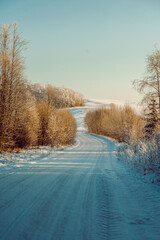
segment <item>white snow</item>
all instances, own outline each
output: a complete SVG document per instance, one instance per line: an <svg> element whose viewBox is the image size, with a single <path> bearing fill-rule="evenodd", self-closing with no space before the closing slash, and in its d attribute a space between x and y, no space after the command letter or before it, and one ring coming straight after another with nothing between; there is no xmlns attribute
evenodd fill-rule
<svg viewBox="0 0 160 240"><path fill-rule="evenodd" d="M1 156L0 179L0 240L21 240L25 239L30 240L96 240L106 239L129 240L160 240L160 191L159 187L148 182L134 171L130 169L126 163L117 159L116 151L118 147L118 143L108 138L91 134L87 134L83 125L83 118L88 108L95 107L104 101L94 100L87 103L87 106L82 108L75 108L71 110L77 119L78 129L77 139L75 145L60 150L56 150L49 147L42 147L38 149L30 149L19 154Z"/></svg>
<svg viewBox="0 0 160 240"><path fill-rule="evenodd" d="M114 105L121 107L125 105L130 105L137 113L141 113L143 109L142 105L140 103L136 102L127 102L122 100L108 99L91 99L87 100L86 106L90 108L96 108L102 106L108 107L112 104L116 104Z"/></svg>

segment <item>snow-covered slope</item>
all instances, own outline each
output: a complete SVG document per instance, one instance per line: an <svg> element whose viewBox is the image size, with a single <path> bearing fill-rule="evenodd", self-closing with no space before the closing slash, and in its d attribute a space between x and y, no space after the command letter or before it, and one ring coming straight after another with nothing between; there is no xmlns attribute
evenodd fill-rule
<svg viewBox="0 0 160 240"><path fill-rule="evenodd" d="M28 150L27 152L16 155L10 158L12 162L0 168L0 240L21 240L25 239L30 240L95 240L107 239L128 240L159 240L160 232L159 224L160 218L160 191L158 187L146 182L131 171L126 164L118 160L116 155L117 143L109 139L104 137L86 133L83 124L83 117L87 109L92 106L87 105L86 108L75 108L71 110L77 119L79 130L77 137L76 145L55 152L53 149L44 147L40 149Z"/></svg>
<svg viewBox="0 0 160 240"><path fill-rule="evenodd" d="M97 107L102 105L107 106L108 106L109 108L110 104L115 104L119 106L122 106L126 104L126 102L121 100L107 99L88 99L87 102L86 106L93 107Z"/></svg>
<svg viewBox="0 0 160 240"><path fill-rule="evenodd" d="M126 105L126 104L131 106L137 113L141 113L141 112L143 109L142 105L140 103L132 102L127 102L122 100L106 99L88 99L86 103L86 107L92 108L96 108L102 106L109 107L111 103L112 104L115 104L117 106L122 106Z"/></svg>

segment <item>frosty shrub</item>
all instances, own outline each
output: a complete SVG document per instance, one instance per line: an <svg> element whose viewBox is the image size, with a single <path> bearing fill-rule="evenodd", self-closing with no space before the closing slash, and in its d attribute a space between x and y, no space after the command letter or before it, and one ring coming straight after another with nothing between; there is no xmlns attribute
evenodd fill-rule
<svg viewBox="0 0 160 240"><path fill-rule="evenodd" d="M93 110L89 110L86 115L85 118L85 123L88 129L88 132L102 135L106 135L105 134L106 125L108 121L108 109L107 109L103 107Z"/></svg>
<svg viewBox="0 0 160 240"><path fill-rule="evenodd" d="M142 131L143 125L144 127L144 122L141 118L141 117L136 114L131 107L127 105L123 107L118 107L113 104L108 108L103 107L93 110L89 110L85 117L85 123L87 127L89 132L102 135L108 136L113 138L119 141L120 142L124 142L131 143L132 141L136 141L140 138L141 138L143 134Z"/></svg>
<svg viewBox="0 0 160 240"><path fill-rule="evenodd" d="M39 130L38 141L38 145L48 145L49 143L48 128L49 116L52 114L54 114L55 110L46 103L46 102L42 100L37 102L37 109L39 117Z"/></svg>
<svg viewBox="0 0 160 240"><path fill-rule="evenodd" d="M143 139L143 140L130 145L126 144L120 147L119 152L119 156L125 161L126 161L132 166L136 167L137 170L144 175L148 175L152 176L151 181L160 183L160 136L156 134L151 138L147 140Z"/></svg>
<svg viewBox="0 0 160 240"><path fill-rule="evenodd" d="M56 87L50 84L49 84L45 87L38 83L37 83L30 86L29 87L32 97L33 95L38 101L42 101L42 100L47 102L54 107L58 109L59 108L63 108L84 106L85 104L85 100L82 94L73 90L69 88L61 87Z"/></svg>
<svg viewBox="0 0 160 240"><path fill-rule="evenodd" d="M39 101L43 100L44 101L49 102L49 104L58 109L60 108L64 108L80 106L84 106L85 104L85 100L82 94L71 89L63 87L56 87L50 84L45 87L44 87L40 84L36 83L38 84L31 85L29 88L32 95L33 96Z"/></svg>
<svg viewBox="0 0 160 240"><path fill-rule="evenodd" d="M35 97L38 101L43 100L47 100L47 94L46 90L43 85L39 83L37 83L29 85L29 88L31 95Z"/></svg>
<svg viewBox="0 0 160 240"><path fill-rule="evenodd" d="M50 145L54 147L55 146L57 147L63 145L68 145L72 143L73 143L76 133L77 127L75 118L73 116L69 110L57 110L50 105L45 102L46 101L42 101L37 103L37 107L39 116L39 121L40 125L38 141L39 145Z"/></svg>
<svg viewBox="0 0 160 240"><path fill-rule="evenodd" d="M39 117L35 101L33 98L30 98L23 107L23 113L21 114L21 118L19 118L15 127L14 132L14 140L15 144L14 148L21 148L30 146L34 146L38 144L39 125Z"/></svg>
<svg viewBox="0 0 160 240"><path fill-rule="evenodd" d="M55 87L51 85L48 85L46 89L48 97L49 102L56 108L65 108L70 107L83 106L85 105L85 101L83 95L71 89L63 87Z"/></svg>
<svg viewBox="0 0 160 240"><path fill-rule="evenodd" d="M134 144L126 146L125 149L125 153L126 159L132 159L133 163L136 164L141 164L144 166L151 166L155 165L160 164L160 136L156 135L155 136L150 139L151 140L140 141Z"/></svg>
<svg viewBox="0 0 160 240"><path fill-rule="evenodd" d="M63 145L67 145L72 144L74 140L76 135L77 127L76 121L71 112L69 111L71 110L56 110L54 113L53 111L49 118L48 127L48 131L49 141L52 146L56 146L57 147Z"/></svg>

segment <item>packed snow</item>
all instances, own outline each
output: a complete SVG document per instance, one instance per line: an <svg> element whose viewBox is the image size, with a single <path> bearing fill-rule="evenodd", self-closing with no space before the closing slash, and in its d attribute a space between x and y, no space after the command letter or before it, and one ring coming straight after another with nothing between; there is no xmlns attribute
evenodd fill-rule
<svg viewBox="0 0 160 240"><path fill-rule="evenodd" d="M135 170L130 168L127 163L118 160L117 155L118 143L106 137L86 133L83 119L87 110L104 104L108 107L111 102L97 100L89 100L86 107L70 109L77 119L78 128L78 132L75 144L67 148L55 149L48 147L44 147L29 149L18 154L9 154L1 155L0 179L0 240L21 240L25 239L30 240L90 240L112 239L123 240L160 240L160 191L159 186L146 181L145 178L137 174Z"/></svg>

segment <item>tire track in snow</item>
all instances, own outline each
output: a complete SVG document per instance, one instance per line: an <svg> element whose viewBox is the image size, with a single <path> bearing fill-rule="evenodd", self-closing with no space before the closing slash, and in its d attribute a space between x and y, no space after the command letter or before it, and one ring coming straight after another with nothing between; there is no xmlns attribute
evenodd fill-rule
<svg viewBox="0 0 160 240"><path fill-rule="evenodd" d="M66 149L61 152L43 155L44 158L37 161L35 166L31 164L26 166L22 166L20 170L12 169L12 174L7 177L7 181L5 186L5 178L1 180L0 186L3 191L3 208L1 208L0 223L0 239L7 240L23 240L21 239L34 240L100 240L106 239L113 240L129 240L159 240L160 232L159 228L160 210L160 197L158 192L134 177L123 164L116 159L115 154L116 147L113 141L106 138L81 132L77 135L79 144L75 147L71 149ZM15 194L12 195L11 189ZM7 185L7 191L4 189ZM45 163L44 167L41 165Z"/></svg>
<svg viewBox="0 0 160 240"><path fill-rule="evenodd" d="M23 226L23 221L25 220L26 222L26 215L31 212L32 217L31 215L30 221L33 218L35 210L35 206L39 203L37 202L42 201L40 200L46 201L45 197L49 194L49 197L52 188L57 185L60 186L66 181L66 177L69 172L73 170L70 169L64 172L66 173L57 177L52 179L48 179L48 181L42 182L42 184L38 190L38 193L36 189L36 193L33 198L33 193L31 193L32 197L32 198L28 200L27 205L22 207L17 215L13 216L12 222L9 225L7 222L7 225L5 229L3 229L2 233L2 237L0 233L0 239L8 239L6 240L12 239L10 240L16 239L16 240L20 239L20 240L24 238L24 239L30 239L30 234L27 238L28 233L26 231L25 234L21 234L19 229L18 237L17 235L17 231L15 232L14 230L17 224L20 228L21 223ZM24 192L21 193L21 197L20 199L16 199L18 202L19 205L24 198L23 193ZM32 227L30 224L30 230L29 234L31 233L31 229ZM13 201L12 206L14 202L15 204L15 201ZM30 191L27 193L30 194ZM32 186L30 183L30 187ZM35 232L35 228L34 226L34 230ZM15 233L15 237L14 239L14 235ZM13 232L12 233L12 234L9 233ZM33 208L33 212L32 210Z"/></svg>
<svg viewBox="0 0 160 240"><path fill-rule="evenodd" d="M107 155L106 152L106 138L104 142L103 136L102 138L98 136L94 135L92 135L99 146L99 150L100 150L95 169L96 179L96 188L95 193L96 191L96 199L97 207L96 205L97 229L97 239L120 239L119 222L121 219L116 210L112 206L112 201L113 201L110 189L111 186L108 184L107 173L106 175L104 168L103 170L104 165L104 161L108 158L110 152L107 152ZM112 155L112 150L111 153Z"/></svg>

